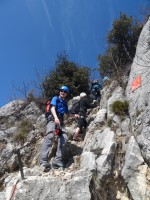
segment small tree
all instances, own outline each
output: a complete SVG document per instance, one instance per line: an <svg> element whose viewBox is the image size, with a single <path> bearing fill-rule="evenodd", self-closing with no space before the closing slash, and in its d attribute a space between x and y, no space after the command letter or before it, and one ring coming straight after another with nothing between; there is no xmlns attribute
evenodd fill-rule
<svg viewBox="0 0 150 200"><path fill-rule="evenodd" d="M57 91L62 85L66 85L69 87L71 96L75 96L84 91L84 92L88 92L88 84L89 80L90 70L88 67L82 67L77 64L73 62L69 61L67 56L65 53L57 56L56 64L55 65L55 69L49 72L45 77L43 82L42 83L42 89L43 95L46 99L55 95L56 95Z"/></svg>
<svg viewBox="0 0 150 200"><path fill-rule="evenodd" d="M108 33L107 38L107 43L108 45L105 54L103 55L100 54L98 57L99 65L99 70L101 75L104 76L114 77L118 80L121 78L125 71L126 66L127 66L131 63L133 58L135 55L136 47L139 36L142 28L141 24L134 20L133 21L133 17L128 17L124 14L120 14L120 18L119 19L114 21L112 30Z"/></svg>

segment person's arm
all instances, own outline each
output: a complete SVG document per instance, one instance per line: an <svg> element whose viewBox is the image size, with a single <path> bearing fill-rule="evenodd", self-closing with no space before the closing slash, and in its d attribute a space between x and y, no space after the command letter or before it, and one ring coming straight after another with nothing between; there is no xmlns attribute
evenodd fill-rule
<svg viewBox="0 0 150 200"><path fill-rule="evenodd" d="M100 83L99 82L99 87L101 91L102 89L102 87Z"/></svg>
<svg viewBox="0 0 150 200"><path fill-rule="evenodd" d="M69 113L69 115L68 113L69 117L77 118L81 117L77 114L73 114Z"/></svg>
<svg viewBox="0 0 150 200"><path fill-rule="evenodd" d="M71 111L69 111L66 113L67 117L74 118L80 118L80 115L78 114L73 114L69 112Z"/></svg>
<svg viewBox="0 0 150 200"><path fill-rule="evenodd" d="M60 126L60 122L56 112L55 106L52 106L51 110L52 116L53 114L55 124L58 126Z"/></svg>
<svg viewBox="0 0 150 200"><path fill-rule="evenodd" d="M87 109L91 108L95 108L97 106L95 104L91 104L87 98L86 101L86 105Z"/></svg>

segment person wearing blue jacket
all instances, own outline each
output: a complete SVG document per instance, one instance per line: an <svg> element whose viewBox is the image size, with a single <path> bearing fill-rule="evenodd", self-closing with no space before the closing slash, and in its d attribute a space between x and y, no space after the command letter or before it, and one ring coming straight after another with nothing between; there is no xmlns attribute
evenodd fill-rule
<svg viewBox="0 0 150 200"><path fill-rule="evenodd" d="M100 100L101 96L100 90L101 92L102 88L102 87L98 80L94 80L91 85L90 90L90 95L92 100Z"/></svg>
<svg viewBox="0 0 150 200"><path fill-rule="evenodd" d="M51 103L51 112L46 128L46 136L41 149L40 164L40 165L44 167L44 171L46 172L50 170L51 166L48 160L49 151L51 150L55 134L59 134L56 136L58 137L58 141L56 155L52 163L52 167L57 168L61 167L65 167L64 161L63 158L64 148L68 138L65 130L63 121L64 115L65 114L70 115L68 108L67 102L65 100L69 92L69 88L66 86L62 86L59 91L59 96L56 96L52 98ZM78 117L77 113L72 116L77 117ZM56 130L57 128L58 132L56 133Z"/></svg>

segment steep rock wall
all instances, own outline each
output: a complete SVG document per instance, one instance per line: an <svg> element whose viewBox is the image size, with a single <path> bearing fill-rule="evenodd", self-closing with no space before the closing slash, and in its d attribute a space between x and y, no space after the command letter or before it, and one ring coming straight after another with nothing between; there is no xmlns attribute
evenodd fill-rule
<svg viewBox="0 0 150 200"><path fill-rule="evenodd" d="M130 115L132 127L133 135L134 133L142 150L142 153L148 164L150 167L150 18L149 18L143 29L139 38L135 57L133 61L129 78L129 80L126 93L130 103ZM141 86L132 92L131 87L131 86L133 82L139 75L141 78Z"/></svg>

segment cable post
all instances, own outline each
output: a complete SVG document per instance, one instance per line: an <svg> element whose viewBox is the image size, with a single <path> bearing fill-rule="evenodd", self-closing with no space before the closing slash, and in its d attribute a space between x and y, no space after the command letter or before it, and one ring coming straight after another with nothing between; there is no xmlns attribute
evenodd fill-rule
<svg viewBox="0 0 150 200"><path fill-rule="evenodd" d="M19 168L21 174L21 178L24 179L23 165L22 164L21 158L20 149L18 149L14 152L16 153L18 158Z"/></svg>

